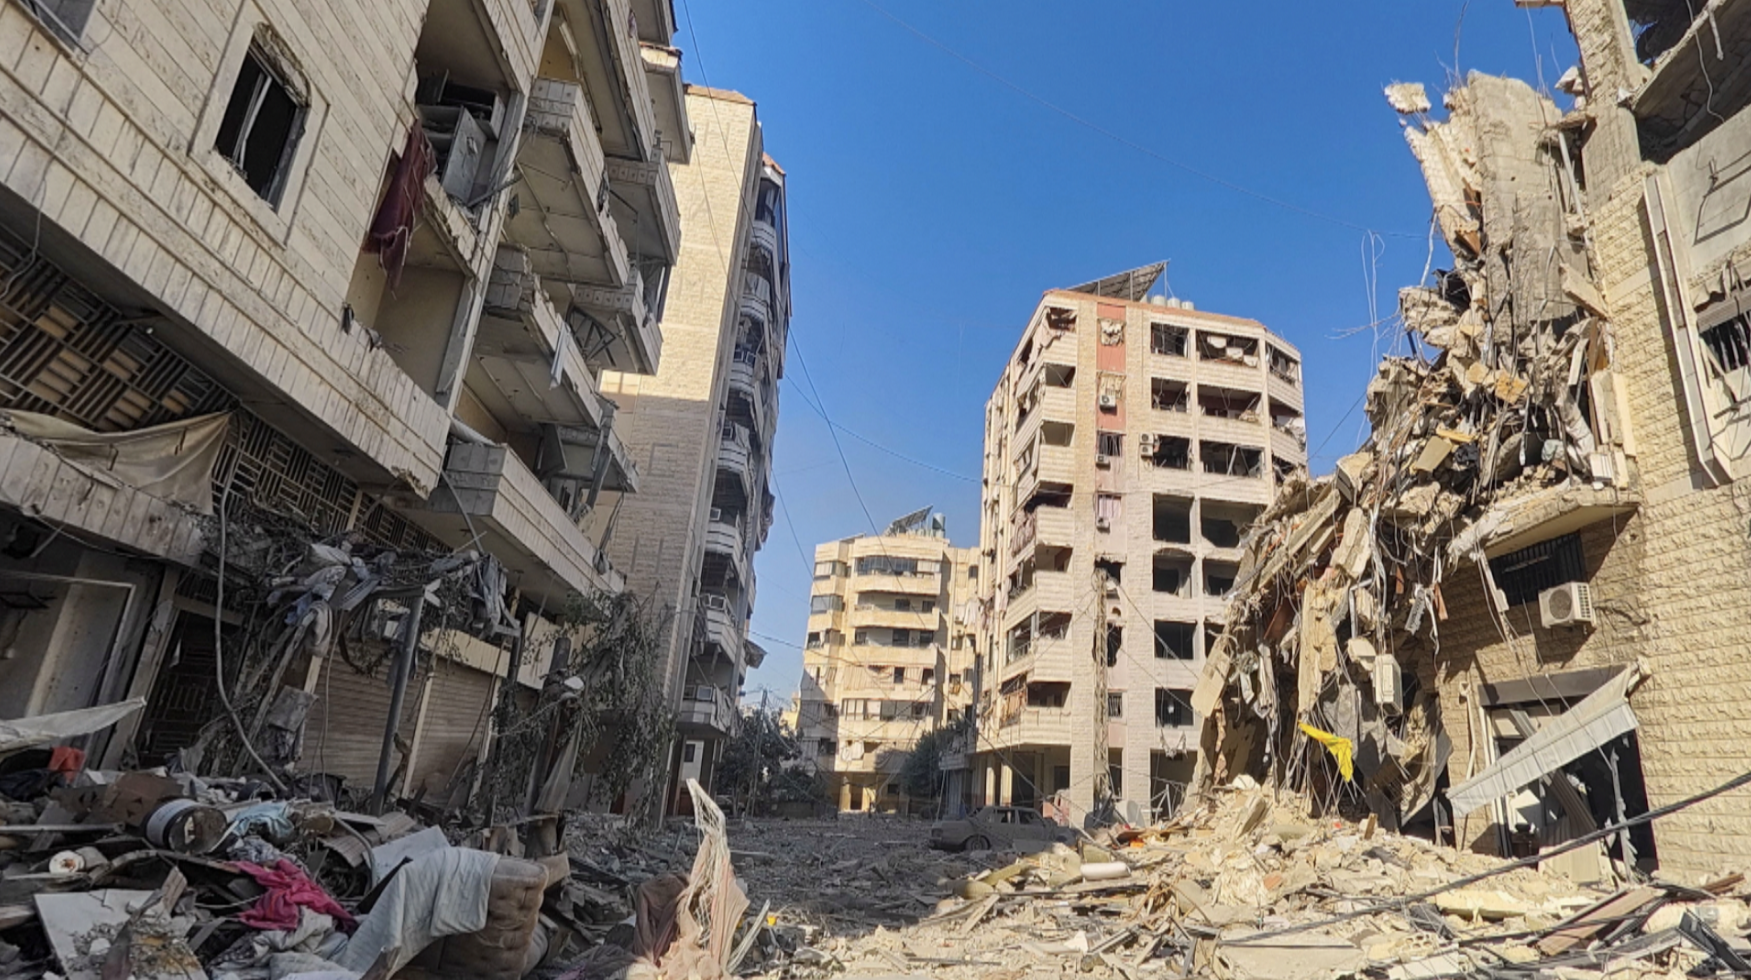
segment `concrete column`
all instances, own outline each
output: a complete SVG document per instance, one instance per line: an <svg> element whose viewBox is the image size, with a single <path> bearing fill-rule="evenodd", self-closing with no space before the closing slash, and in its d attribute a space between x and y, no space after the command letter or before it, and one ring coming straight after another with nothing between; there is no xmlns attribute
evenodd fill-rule
<svg viewBox="0 0 1751 980"><path fill-rule="evenodd" d="M1005 760L1000 763L999 793L998 802L1004 805L1010 804L1013 798L1014 778L1014 771L1009 761Z"/></svg>
<svg viewBox="0 0 1751 980"><path fill-rule="evenodd" d="M838 807L841 812L852 810L851 792L852 788L849 778L841 776L838 788Z"/></svg>

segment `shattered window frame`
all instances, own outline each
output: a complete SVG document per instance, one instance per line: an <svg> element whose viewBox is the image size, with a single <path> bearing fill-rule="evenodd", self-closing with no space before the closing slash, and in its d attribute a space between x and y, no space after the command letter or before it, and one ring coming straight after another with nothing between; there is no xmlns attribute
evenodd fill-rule
<svg viewBox="0 0 1751 980"><path fill-rule="evenodd" d="M1506 599L1509 608L1536 603L1541 592L1571 582L1587 582L1584 553L1579 533L1571 532L1488 560L1489 567L1497 589Z"/></svg>

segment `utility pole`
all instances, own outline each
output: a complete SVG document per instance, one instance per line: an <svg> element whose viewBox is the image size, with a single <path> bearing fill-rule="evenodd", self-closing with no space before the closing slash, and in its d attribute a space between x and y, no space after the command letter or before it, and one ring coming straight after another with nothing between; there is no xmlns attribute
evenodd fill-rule
<svg viewBox="0 0 1751 980"><path fill-rule="evenodd" d="M763 766L764 725L766 724L768 703L770 688L762 690L761 706L757 722L754 763L751 770L749 791L744 816L751 816L754 809L759 780Z"/></svg>

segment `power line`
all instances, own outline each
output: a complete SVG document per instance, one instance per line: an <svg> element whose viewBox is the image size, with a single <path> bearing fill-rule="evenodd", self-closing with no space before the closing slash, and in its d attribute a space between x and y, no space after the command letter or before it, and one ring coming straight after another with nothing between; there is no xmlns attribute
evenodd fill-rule
<svg viewBox="0 0 1751 980"><path fill-rule="evenodd" d="M974 70L1027 99L1075 123L1144 155L1223 188L1301 215L1359 231L1374 232L1368 227L1276 198L1199 169L1134 141L1081 116L1041 96L974 60L897 16L871 0L858 1L918 38ZM1400 232L1378 232L1391 237L1414 238L1418 236Z"/></svg>

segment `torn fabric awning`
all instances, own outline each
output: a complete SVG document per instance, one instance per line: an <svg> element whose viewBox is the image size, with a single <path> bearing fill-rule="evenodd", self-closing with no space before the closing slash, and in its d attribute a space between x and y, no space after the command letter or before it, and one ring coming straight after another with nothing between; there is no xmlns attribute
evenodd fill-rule
<svg viewBox="0 0 1751 980"><path fill-rule="evenodd" d="M1565 713L1549 720L1534 734L1472 778L1452 788L1448 794L1456 816L1470 812L1498 798L1504 797L1638 727L1638 722L1627 701L1628 690L1643 676L1638 666L1629 666Z"/></svg>

